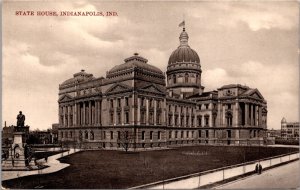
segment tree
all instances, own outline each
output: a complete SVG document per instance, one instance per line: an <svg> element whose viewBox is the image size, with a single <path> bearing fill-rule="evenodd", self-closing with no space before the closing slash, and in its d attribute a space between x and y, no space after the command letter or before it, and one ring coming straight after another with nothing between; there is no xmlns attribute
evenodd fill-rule
<svg viewBox="0 0 300 190"><path fill-rule="evenodd" d="M118 131L118 136L117 143L120 144L121 148L122 147L127 153L130 147L130 145L134 143L134 133L130 131L126 130L128 129L124 129L120 131Z"/></svg>

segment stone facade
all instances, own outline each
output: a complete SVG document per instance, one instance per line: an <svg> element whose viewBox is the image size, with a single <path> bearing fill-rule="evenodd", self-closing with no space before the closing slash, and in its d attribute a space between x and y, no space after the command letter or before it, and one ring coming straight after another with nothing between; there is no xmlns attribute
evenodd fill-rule
<svg viewBox="0 0 300 190"><path fill-rule="evenodd" d="M97 78L83 70L59 85L59 110L58 114L59 120L58 137L61 142L75 142L88 147L115 148L121 148L125 140L131 148L150 148L202 143L211 144L245 144L250 142L259 143L265 135L267 124L267 104L260 92L256 89L237 84L225 85L215 91L204 92L204 88L201 84L201 75L202 71L198 54L188 46L188 36L184 28L180 36L180 46L170 55L166 75L159 69L149 64L148 60L136 54L124 60L123 64L114 67L103 77Z"/></svg>
<svg viewBox="0 0 300 190"><path fill-rule="evenodd" d="M299 122L287 122L287 121L284 117L281 121L281 137L288 139L299 139Z"/></svg>

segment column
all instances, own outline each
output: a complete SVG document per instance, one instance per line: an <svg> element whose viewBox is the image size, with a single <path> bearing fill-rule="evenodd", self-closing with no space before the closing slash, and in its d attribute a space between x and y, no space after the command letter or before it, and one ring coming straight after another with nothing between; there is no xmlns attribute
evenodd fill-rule
<svg viewBox="0 0 300 190"><path fill-rule="evenodd" d="M125 98L121 98L120 102L121 100L121 125L124 125L125 121L125 115L124 110L125 102Z"/></svg>
<svg viewBox="0 0 300 190"><path fill-rule="evenodd" d="M258 107L256 104L255 109L255 126L258 126Z"/></svg>
<svg viewBox="0 0 300 190"><path fill-rule="evenodd" d="M263 124L261 123L262 119L262 108L263 107L259 106L258 111L258 126L262 127L260 126Z"/></svg>
<svg viewBox="0 0 300 190"><path fill-rule="evenodd" d="M153 101L154 105L154 116L153 117L154 121L154 125L157 125L157 121L156 123L157 119L156 116L157 118L157 101L154 99L153 98L154 103Z"/></svg>
<svg viewBox="0 0 300 190"><path fill-rule="evenodd" d="M218 127L222 125L222 109L220 101L218 101L218 110L217 121L216 126L218 126Z"/></svg>
<svg viewBox="0 0 300 190"><path fill-rule="evenodd" d="M115 99L113 99L114 104L113 102L113 108L114 118L113 125L117 125L117 118L118 120L117 115L117 100Z"/></svg>
<svg viewBox="0 0 300 190"><path fill-rule="evenodd" d="M92 123L92 110L91 99L89 102L89 110L88 115L89 113L88 118L88 124L91 125Z"/></svg>
<svg viewBox="0 0 300 190"><path fill-rule="evenodd" d="M102 115L102 111L101 113L102 107L102 100L99 100L98 105L98 124L101 125L102 123L102 117L101 119Z"/></svg>
<svg viewBox="0 0 300 190"><path fill-rule="evenodd" d="M236 127L240 126L239 125L239 104L238 99L236 99L234 113L234 121L233 125Z"/></svg>
<svg viewBox="0 0 300 190"><path fill-rule="evenodd" d="M140 114L141 103L141 99L139 98L138 97L138 102L137 115L137 124L140 125L141 118L139 117L141 117Z"/></svg>
<svg viewBox="0 0 300 190"><path fill-rule="evenodd" d="M66 123L65 118L65 106L62 106L62 117L63 115L62 124L64 128Z"/></svg>
<svg viewBox="0 0 300 190"><path fill-rule="evenodd" d="M99 116L98 115L98 105L99 107L98 103L99 104L98 100L95 100L95 125L98 125L98 120Z"/></svg>
<svg viewBox="0 0 300 190"><path fill-rule="evenodd" d="M222 113L223 111L222 115L223 121L222 120L222 124L225 128L226 124L226 119L225 115L226 117L225 105L222 104L222 111L223 109Z"/></svg>
<svg viewBox="0 0 300 190"><path fill-rule="evenodd" d="M251 110L250 114L251 112L250 117L250 124L252 127L254 122L252 121L254 120L253 117L253 104L250 104L250 112Z"/></svg>
<svg viewBox="0 0 300 190"><path fill-rule="evenodd" d="M161 115L162 123L161 121L162 125L166 125L166 121L167 117L166 112L166 99L163 99L162 104L161 102L162 106L161 104L162 112L162 117Z"/></svg>
<svg viewBox="0 0 300 190"><path fill-rule="evenodd" d="M248 103L245 103L245 126L249 125L248 124L248 119L249 115L248 110L249 112L249 107Z"/></svg>
<svg viewBox="0 0 300 190"><path fill-rule="evenodd" d="M149 99L145 99L146 101L146 125L149 125Z"/></svg>
<svg viewBox="0 0 300 190"><path fill-rule="evenodd" d="M83 109L82 120L82 124L85 125L86 125L86 109L85 105L86 107L85 102L83 102Z"/></svg>
<svg viewBox="0 0 300 190"><path fill-rule="evenodd" d="M171 107L172 113L172 125L174 128L175 124L175 107L173 106Z"/></svg>
<svg viewBox="0 0 300 190"><path fill-rule="evenodd" d="M73 126L76 126L77 124L77 114L76 116L77 112L77 104L75 103L73 107Z"/></svg>

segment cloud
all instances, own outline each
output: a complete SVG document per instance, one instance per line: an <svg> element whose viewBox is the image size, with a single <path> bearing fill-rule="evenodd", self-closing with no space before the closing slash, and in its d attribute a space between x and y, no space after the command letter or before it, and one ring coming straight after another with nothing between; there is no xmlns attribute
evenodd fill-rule
<svg viewBox="0 0 300 190"><path fill-rule="evenodd" d="M277 122L277 117L281 117L280 113L288 118L293 118L298 111L290 102L298 102L298 56L297 52L298 26L298 5L292 2L280 3L280 7L277 3L223 2L120 2L72 1L31 2L10 2L6 1L3 6L3 118L9 122L15 123L14 113L22 109L32 120L26 121L35 128L43 124L42 128L50 127L52 123L57 122L57 111L58 85L71 77L75 73L83 69L97 77L102 76L115 65L122 64L124 59L136 52L148 59L149 63L159 68L165 73L170 54L177 48L179 43L178 38L182 29L177 26L182 20L182 13L186 12L187 31L190 37L189 44L200 56L202 68L202 82L206 90L214 90L226 84L235 83L245 84L251 87L259 89L268 101L270 122ZM14 10L35 10L96 11L114 10L118 12L119 17L15 17Z"/></svg>

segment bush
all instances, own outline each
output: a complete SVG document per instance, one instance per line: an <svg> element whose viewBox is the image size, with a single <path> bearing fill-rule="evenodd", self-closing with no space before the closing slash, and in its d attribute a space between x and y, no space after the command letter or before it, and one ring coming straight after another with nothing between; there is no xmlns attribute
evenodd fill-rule
<svg viewBox="0 0 300 190"><path fill-rule="evenodd" d="M291 145L299 145L299 140L295 139L287 139L279 138L275 138L275 144Z"/></svg>

